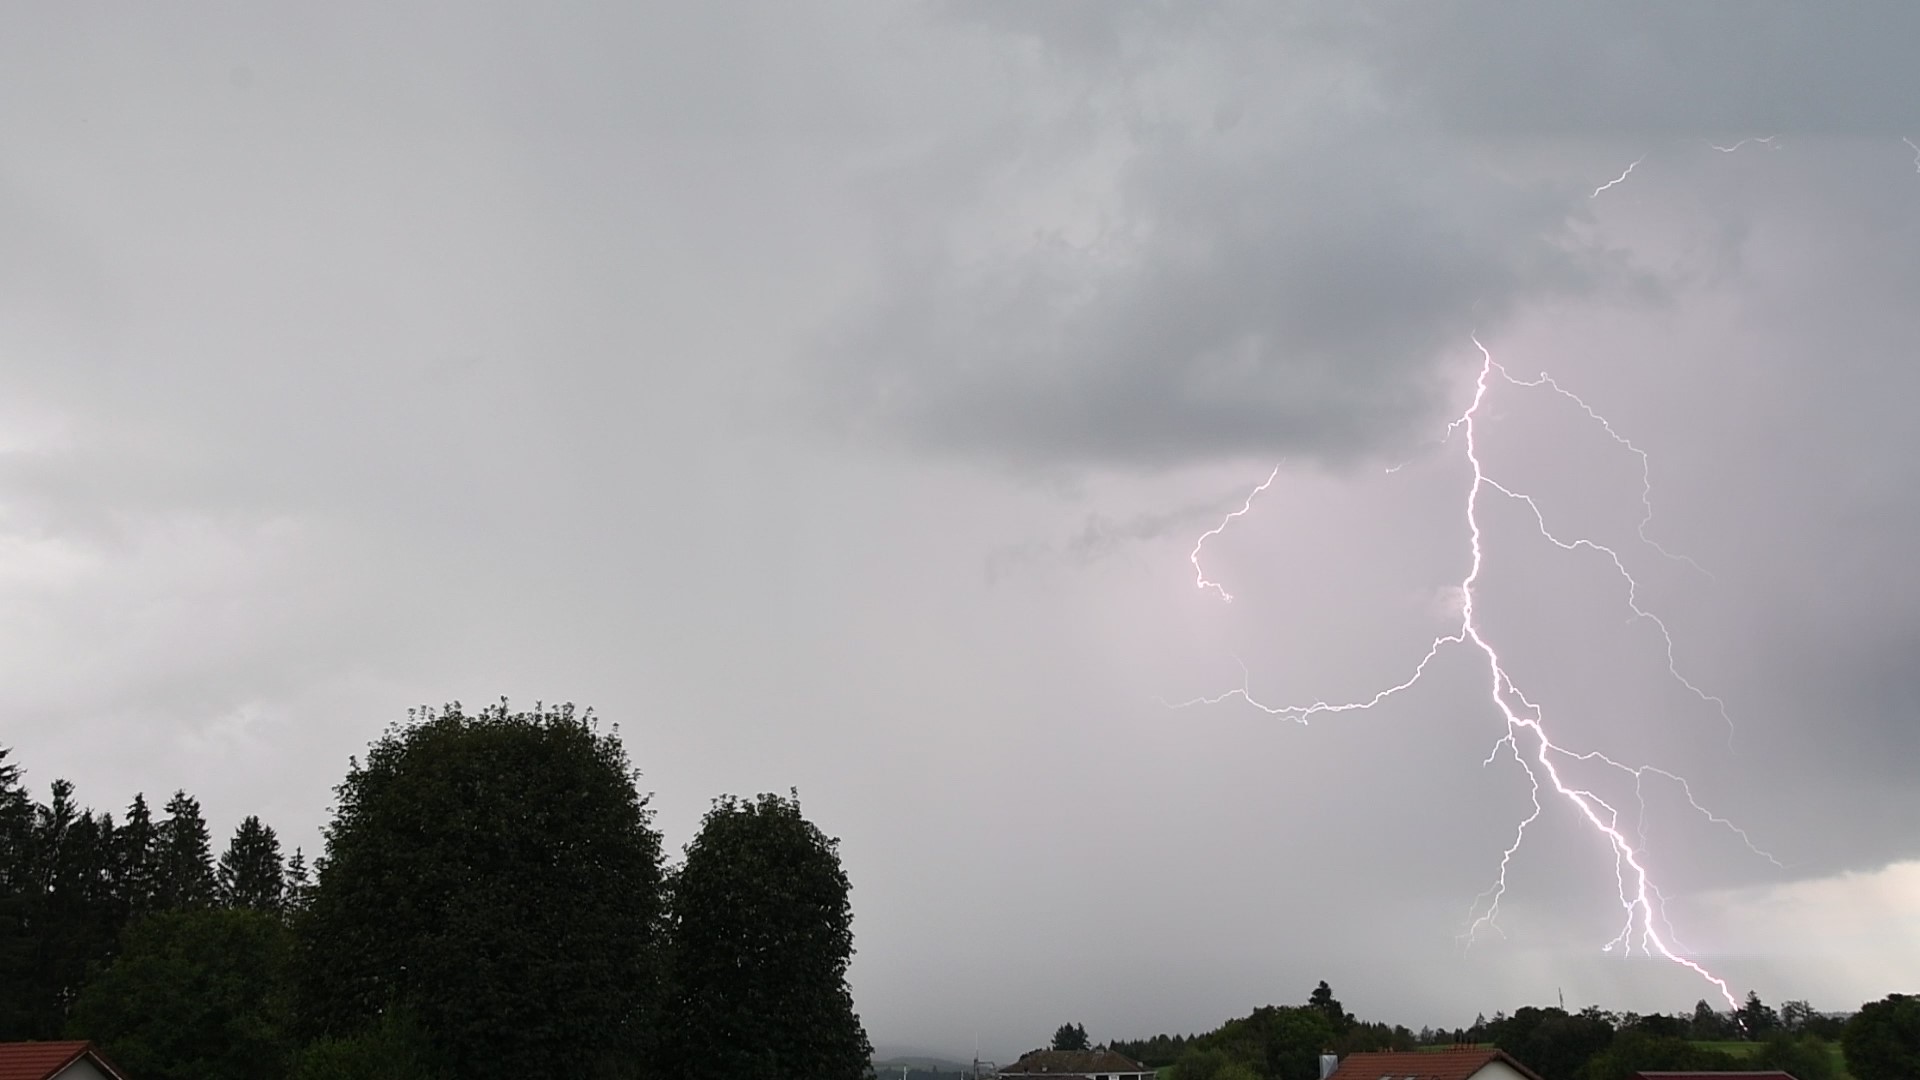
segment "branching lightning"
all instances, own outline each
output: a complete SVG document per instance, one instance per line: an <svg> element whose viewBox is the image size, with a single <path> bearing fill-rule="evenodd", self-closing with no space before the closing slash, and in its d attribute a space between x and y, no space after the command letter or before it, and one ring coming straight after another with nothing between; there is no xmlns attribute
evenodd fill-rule
<svg viewBox="0 0 1920 1080"><path fill-rule="evenodd" d="M1642 469L1640 538L1667 558L1699 565L1658 545L1647 533L1653 516L1648 455L1618 432L1603 416L1546 374L1527 380L1509 374L1475 337L1482 360L1467 409L1447 425L1446 438L1461 432L1473 477L1464 503L1471 562L1458 587L1459 621L1455 630L1435 638L1406 679L1354 700L1275 705L1255 698L1244 669L1240 688L1176 704L1174 708L1217 704L1236 697L1267 714L1306 723L1314 716L1369 710L1415 685L1442 651L1458 645L1484 661L1489 699L1505 725L1483 764L1508 753L1528 776L1531 810L1517 823L1512 840L1501 853L1495 882L1469 906L1467 940L1488 929L1498 932L1497 919L1507 886L1508 870L1532 826L1544 812L1543 792L1566 803L1606 844L1613 857L1622 921L1619 931L1602 948L1661 957L1710 983L1731 1008L1740 1005L1726 981L1689 956L1675 937L1664 911L1665 898L1650 875L1642 820L1630 840L1620 810L1597 793L1570 780L1562 770L1572 763L1608 768L1632 778L1641 820L1645 812L1644 783L1652 777L1677 786L1693 809L1711 823L1732 833L1754 854L1780 865L1738 826L1701 805L1684 777L1656 766L1630 764L1596 751L1575 751L1560 745L1549 734L1544 713L1514 682L1477 619L1476 592L1485 562L1480 508L1490 494L1523 503L1531 513L1541 537L1563 551L1595 553L1608 561L1625 586L1626 605L1634 618L1656 626L1664 645L1670 675L1732 725L1724 700L1701 689L1679 670L1667 624L1639 604L1638 585L1615 548L1587 539L1564 539L1553 532L1534 497L1491 477L1480 456L1477 423L1494 379L1517 388L1547 388L1575 403L1618 444L1641 459ZM1201 537L1190 554L1198 585L1232 599L1224 587L1206 577L1199 558L1205 542L1251 510L1254 498L1276 482L1278 466L1239 507Z"/></svg>

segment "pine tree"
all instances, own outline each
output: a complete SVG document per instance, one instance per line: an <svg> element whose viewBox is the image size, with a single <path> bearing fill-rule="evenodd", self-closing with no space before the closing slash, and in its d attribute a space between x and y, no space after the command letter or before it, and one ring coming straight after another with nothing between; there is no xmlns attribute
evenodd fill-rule
<svg viewBox="0 0 1920 1080"><path fill-rule="evenodd" d="M282 912L290 919L305 911L310 903L313 886L302 848L297 847L286 864L282 889Z"/></svg>
<svg viewBox="0 0 1920 1080"><path fill-rule="evenodd" d="M29 861L34 806L21 781L21 769L7 760L11 750L0 746L0 1041L19 1040L30 1034L27 1025L32 945L29 921L29 906L32 895Z"/></svg>
<svg viewBox="0 0 1920 1080"><path fill-rule="evenodd" d="M168 816L158 827L157 898L161 909L197 908L209 906L217 895L212 861L210 838L198 801L183 791L177 791L165 808Z"/></svg>
<svg viewBox="0 0 1920 1080"><path fill-rule="evenodd" d="M131 922L158 909L160 905L158 870L160 837L143 794L136 794L128 808L125 821L115 837L113 873L115 901L123 922Z"/></svg>
<svg viewBox="0 0 1920 1080"><path fill-rule="evenodd" d="M278 915L283 905L285 873L277 837L271 828L262 824L257 816L249 815L241 823L219 861L217 872L219 899L224 907L245 908Z"/></svg>

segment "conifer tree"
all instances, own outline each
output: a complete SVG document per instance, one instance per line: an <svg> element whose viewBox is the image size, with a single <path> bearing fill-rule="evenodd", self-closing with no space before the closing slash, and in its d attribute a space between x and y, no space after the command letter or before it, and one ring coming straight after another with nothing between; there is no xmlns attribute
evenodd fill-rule
<svg viewBox="0 0 1920 1080"><path fill-rule="evenodd" d="M276 833L256 816L249 815L241 822L218 864L217 879L220 903L229 908L245 908L277 915L283 906L285 870Z"/></svg>
<svg viewBox="0 0 1920 1080"><path fill-rule="evenodd" d="M198 801L183 791L177 791L166 805L167 816L158 827L157 895L160 909L200 908L211 905L217 895L209 832Z"/></svg>

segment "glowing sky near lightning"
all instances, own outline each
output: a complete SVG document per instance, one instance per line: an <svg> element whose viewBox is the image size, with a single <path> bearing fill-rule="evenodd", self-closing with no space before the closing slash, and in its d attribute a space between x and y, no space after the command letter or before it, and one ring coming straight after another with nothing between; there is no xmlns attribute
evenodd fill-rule
<svg viewBox="0 0 1920 1080"><path fill-rule="evenodd" d="M95 808L190 789L219 833L254 812L311 850L348 757L420 701L573 698L621 725L673 851L717 793L788 789L838 838L855 888L855 1001L880 1044L1006 1057L1074 1019L1100 1037L1207 1027L1328 979L1351 1010L1419 1027L1550 1000L1669 1011L1718 992L1653 949L1630 866L1541 763L1541 739L1649 772L1544 751L1567 785L1603 798L1666 901L1651 933L1744 991L1841 1008L1895 988L1916 966L1920 644L1917 296L1920 292L1920 5L1457 3L1379 14L1369 4L835 3L820 5L373 4L0 6L0 735L37 789L64 775ZM1483 361L1471 334L1499 361L1473 420L1483 558L1472 616L1526 700L1489 701L1489 660L1469 636L1381 705L1291 724L1234 701L1171 713L1159 704L1245 687L1264 703L1359 702L1406 679L1437 636L1459 635L1472 552L1464 413ZM1497 925L1460 944L1530 802L1535 777L1543 809L1510 862Z"/></svg>
<svg viewBox="0 0 1920 1080"><path fill-rule="evenodd" d="M1477 421L1495 377L1518 388L1546 386L1576 402L1614 440L1641 459L1643 516L1637 530L1643 542L1669 558L1679 558L1646 535L1653 516L1649 458L1587 404L1544 374L1533 380L1515 379L1476 338L1474 342L1482 357L1469 406L1447 429L1448 436L1458 434L1473 476L1465 494L1464 524L1470 552L1469 568L1459 587L1461 605L1459 629L1435 639L1407 679L1359 700L1335 703L1323 700L1301 705L1273 705L1255 697L1248 686L1182 704L1216 705L1233 696L1269 715L1305 722L1315 716L1374 709L1415 685L1447 646L1469 647L1485 659L1488 699L1506 726L1487 762L1506 750L1529 778L1531 810L1519 821L1512 844L1500 853L1496 883L1475 901L1466 936L1470 941L1482 928L1495 928L1510 864L1542 811L1542 778L1605 842L1614 860L1624 924L1604 948L1631 953L1635 945L1695 974L1711 986L1732 1009L1740 1000L1726 981L1665 939L1658 924L1665 922L1664 901L1645 858L1627 832L1620 810L1592 791L1563 776L1562 768L1576 761L1598 761L1633 776L1637 786L1649 771L1682 786L1693 808L1737 835L1753 853L1779 866L1777 859L1754 847L1747 833L1694 802L1684 779L1654 766L1630 767L1596 751L1571 751L1551 738L1543 708L1526 697L1476 619L1476 587L1485 561L1480 504L1489 491L1524 503L1533 514L1542 539L1567 552L1590 551L1604 557L1622 577L1632 615L1657 626L1666 650L1669 673L1731 724L1722 700L1701 690L1674 668L1672 635L1662 620L1637 605L1638 585L1614 549L1585 539L1566 541L1551 533L1536 500L1491 478L1477 446ZM1278 466L1236 509L1200 537L1189 557L1196 569L1196 585L1233 600L1222 584L1207 579L1200 560L1203 544L1253 509L1254 500L1280 475Z"/></svg>

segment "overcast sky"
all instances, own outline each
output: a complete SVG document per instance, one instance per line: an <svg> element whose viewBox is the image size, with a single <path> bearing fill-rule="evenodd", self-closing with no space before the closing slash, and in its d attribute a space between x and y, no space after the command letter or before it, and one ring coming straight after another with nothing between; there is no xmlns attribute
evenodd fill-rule
<svg viewBox="0 0 1920 1080"><path fill-rule="evenodd" d="M1469 557L1463 439L1441 440L1472 394L1479 338L1516 377L1549 372L1647 454L1654 515L1640 543L1642 461L1564 397L1496 381L1475 426L1489 474L1533 495L1558 532L1614 545L1672 634L1674 665L1728 713L1687 692L1607 562L1548 546L1511 501L1487 501L1480 621L1565 745L1672 770L1781 865L1756 855L1654 775L1636 820L1677 941L1741 990L1841 1009L1910 985L1920 965L1920 576L1912 553L1920 512L1920 317L1920 9L1909 3L1290 5L1068 3L394 4L34 4L0 13L0 732L38 792L60 775L103 810L186 787L222 833L253 812L311 851L348 758L416 703L574 700L619 725L676 851L714 794L799 788L807 812L842 841L856 908L855 1000L877 1045L1008 1059L1073 1020L1099 1039L1201 1029L1328 981L1358 1015L1421 1027L1530 1003L1683 1010L1712 989L1668 962L1601 952L1620 922L1609 852L1563 803L1550 803L1512 863L1499 932L1459 938L1529 805L1525 774L1488 754L1503 730L1472 655L1444 651L1418 686L1375 710L1296 725L1245 706L1165 707L1243 685L1268 701L1349 700L1402 680L1451 620ZM1280 462L1275 482L1203 552L1235 601L1196 586L1188 552Z"/></svg>

